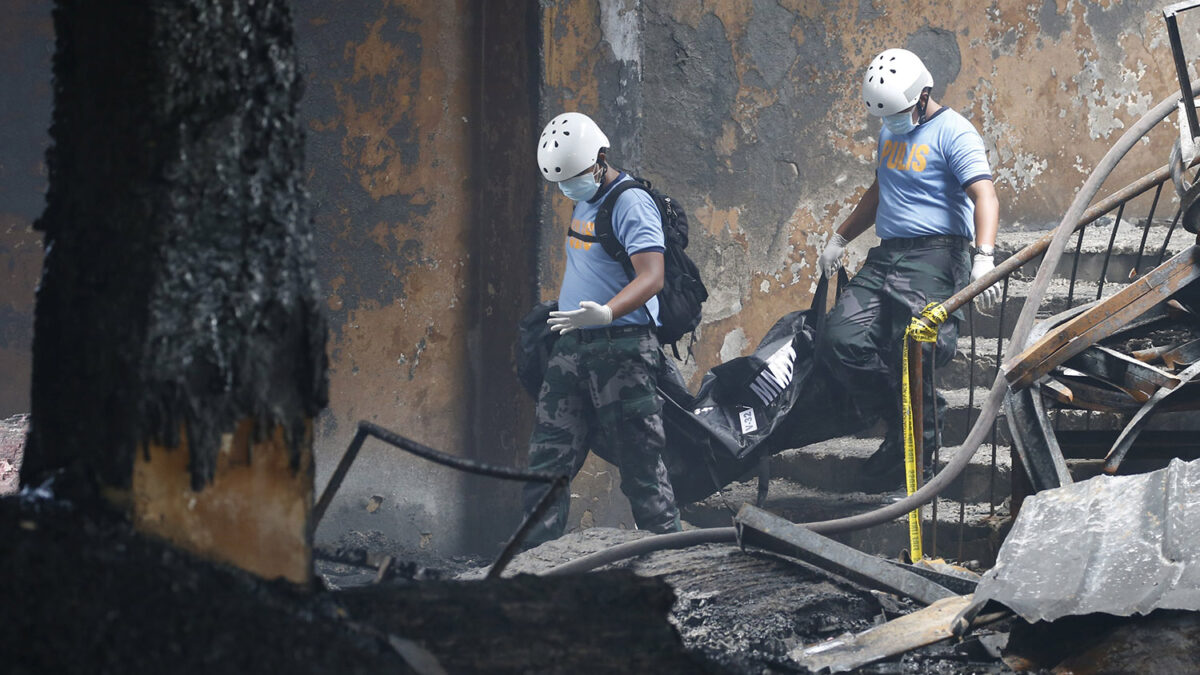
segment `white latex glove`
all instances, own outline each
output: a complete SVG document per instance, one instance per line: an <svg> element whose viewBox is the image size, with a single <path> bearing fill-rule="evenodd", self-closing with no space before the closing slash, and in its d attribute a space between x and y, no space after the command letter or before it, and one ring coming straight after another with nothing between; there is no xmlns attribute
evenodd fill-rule
<svg viewBox="0 0 1200 675"><path fill-rule="evenodd" d="M973 257L973 263L970 277L973 282L984 276L994 268L994 258L992 254L976 253ZM992 308L999 301L1001 290L995 283L974 298L976 306L980 309L986 311Z"/></svg>
<svg viewBox="0 0 1200 675"><path fill-rule="evenodd" d="M607 305L601 305L592 301L581 301L580 309L568 311L550 311L547 321L552 331L563 334L580 328L609 325L612 321L612 309Z"/></svg>
<svg viewBox="0 0 1200 675"><path fill-rule="evenodd" d="M830 239L821 253L818 260L818 266L826 278L832 279L835 274L842 266L842 256L846 247L849 242L841 235L835 232Z"/></svg>

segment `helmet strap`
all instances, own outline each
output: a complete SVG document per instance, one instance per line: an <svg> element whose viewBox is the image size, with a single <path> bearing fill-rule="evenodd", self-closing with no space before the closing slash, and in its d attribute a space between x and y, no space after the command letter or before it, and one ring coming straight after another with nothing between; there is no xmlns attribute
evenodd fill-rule
<svg viewBox="0 0 1200 675"><path fill-rule="evenodd" d="M929 95L931 89L927 87L922 90L922 93L918 100L916 109L918 113L918 118L917 125L922 124L926 122L926 111Z"/></svg>

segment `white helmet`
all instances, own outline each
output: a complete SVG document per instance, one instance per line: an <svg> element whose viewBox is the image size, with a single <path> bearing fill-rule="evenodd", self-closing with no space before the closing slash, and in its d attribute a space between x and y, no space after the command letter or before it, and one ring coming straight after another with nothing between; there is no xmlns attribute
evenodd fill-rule
<svg viewBox="0 0 1200 675"><path fill-rule="evenodd" d="M609 147L609 140L592 119L583 113L567 112L557 116L546 125L538 141L537 160L543 176L547 181L558 182L573 177L596 163L600 149Z"/></svg>
<svg viewBox="0 0 1200 675"><path fill-rule="evenodd" d="M876 57L867 68L863 82L863 99L870 114L876 117L883 117L900 112L914 105L925 88L933 86L933 78L917 55L905 49L894 48L885 50Z"/></svg>

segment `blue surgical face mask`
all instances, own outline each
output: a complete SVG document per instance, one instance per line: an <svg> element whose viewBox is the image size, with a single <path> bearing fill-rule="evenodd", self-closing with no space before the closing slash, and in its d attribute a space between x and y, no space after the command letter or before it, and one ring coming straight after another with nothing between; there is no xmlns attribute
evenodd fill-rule
<svg viewBox="0 0 1200 675"><path fill-rule="evenodd" d="M599 182L595 177L593 173L589 171L588 173L558 182L558 186L564 195L576 202L586 201L592 198L597 192L600 186Z"/></svg>
<svg viewBox="0 0 1200 675"><path fill-rule="evenodd" d="M905 135L911 132L917 125L912 121L912 110L907 110L895 114L886 116L882 118L884 124L893 135Z"/></svg>

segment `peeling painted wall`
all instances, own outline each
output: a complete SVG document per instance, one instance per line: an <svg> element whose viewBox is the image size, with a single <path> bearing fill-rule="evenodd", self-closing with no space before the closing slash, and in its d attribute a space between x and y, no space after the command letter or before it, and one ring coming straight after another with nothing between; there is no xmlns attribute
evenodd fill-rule
<svg viewBox="0 0 1200 675"><path fill-rule="evenodd" d="M317 422L317 485L319 490L354 433L358 420L369 420L432 447L460 455L469 436L464 393L468 390L467 305L472 289L470 266L471 55L469 49L471 27L466 0L360 3L297 2L297 42L308 73L302 112L308 119L309 182L321 260L318 264L330 322L331 406ZM463 515L457 476L378 443L368 443L316 536L335 536L340 527L380 531L410 546L427 547L437 535L456 547Z"/></svg>
<svg viewBox="0 0 1200 675"><path fill-rule="evenodd" d="M880 50L901 45L922 54L935 79L934 98L966 115L985 135L1001 202L1002 227L1055 225L1086 176L1121 133L1151 106L1178 89L1159 2L879 0L662 0L576 0L544 4L542 120L574 108L592 114L614 140L613 162L645 175L688 207L693 231L690 251L711 290L693 361L682 368L694 381L714 364L749 352L776 317L809 303L816 283L815 260L824 243L872 181L877 124L862 112L859 98L862 68ZM571 206L545 188L539 284L545 297L554 296L563 266L561 227ZM630 522L615 506L598 519L590 506L621 503L603 463L592 458L584 470L605 479L577 481L571 521ZM1105 186L1113 190L1165 163L1174 131L1166 129L1139 148ZM1188 54L1200 55L1200 15L1180 20ZM850 246L849 267L856 269L875 240L871 232Z"/></svg>
<svg viewBox="0 0 1200 675"><path fill-rule="evenodd" d="M369 420L443 452L510 466L522 463L530 416L511 370L516 318L533 304L534 175L511 173L515 149L533 146L533 70L519 65L534 62L537 50L527 40L526 2L390 1L359 3L299 2L297 34L307 71L308 155L313 206L323 257L319 264L330 319L331 405L317 425L317 486L323 486L361 420ZM521 513L516 486L489 479L477 481L372 440L364 449L316 537L333 542L347 530L374 531L410 549L446 552L476 547L489 552L515 528Z"/></svg>

